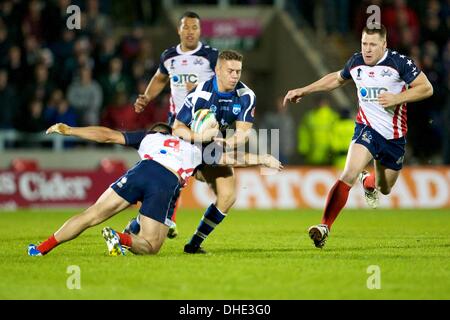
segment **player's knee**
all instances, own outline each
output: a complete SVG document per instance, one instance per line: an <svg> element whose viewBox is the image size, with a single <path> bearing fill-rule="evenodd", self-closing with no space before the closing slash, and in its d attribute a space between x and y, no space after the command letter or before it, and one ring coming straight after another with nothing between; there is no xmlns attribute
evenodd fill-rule
<svg viewBox="0 0 450 320"><path fill-rule="evenodd" d="M159 247L158 250L154 250L157 248L154 248L148 241L145 246L144 244L141 248L143 254L148 255L153 255L158 253L159 251Z"/></svg>
<svg viewBox="0 0 450 320"><path fill-rule="evenodd" d="M157 243L152 246L152 250L151 254L155 255L159 253L160 249L161 249L162 243Z"/></svg>
<svg viewBox="0 0 450 320"><path fill-rule="evenodd" d="M149 239L144 239L146 243L146 244L143 248L145 252L146 255L154 255L158 253L159 252L163 242L163 241L153 239L155 238Z"/></svg>
<svg viewBox="0 0 450 320"><path fill-rule="evenodd" d="M156 255L159 251L159 249L156 249L152 247L150 247L146 250L145 254L148 255Z"/></svg>
<svg viewBox="0 0 450 320"><path fill-rule="evenodd" d="M225 192L220 193L217 198L217 203L220 210L226 210L230 208L235 203L236 199L236 193L233 191L235 190L228 190Z"/></svg>
<svg viewBox="0 0 450 320"><path fill-rule="evenodd" d="M356 172L349 171L345 171L341 174L340 179L340 180L351 186L353 186L357 179L358 175L358 173Z"/></svg>

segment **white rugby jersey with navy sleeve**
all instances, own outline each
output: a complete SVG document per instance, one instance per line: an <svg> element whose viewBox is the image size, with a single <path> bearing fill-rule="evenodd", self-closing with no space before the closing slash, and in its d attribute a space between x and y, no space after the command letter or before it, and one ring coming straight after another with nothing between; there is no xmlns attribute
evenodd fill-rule
<svg viewBox="0 0 450 320"><path fill-rule="evenodd" d="M184 104L177 116L177 120L183 122L186 126L190 127L195 111L202 109L209 109L214 113L220 127L220 131L224 134L226 129L232 125L236 121L240 121L254 123L256 97L253 91L247 87L244 83L238 82L234 91L228 92L219 92L217 84L217 79L215 75L211 80L201 83L189 93L185 100Z"/></svg>
<svg viewBox="0 0 450 320"><path fill-rule="evenodd" d="M193 175L194 170L202 163L202 152L200 148L194 144L185 141L175 136L170 135L157 132L135 131L137 132L122 132L125 138L125 145L137 149L139 155L142 160L153 160L170 169L178 173L182 179L182 183L185 183L189 177Z"/></svg>
<svg viewBox="0 0 450 320"><path fill-rule="evenodd" d="M163 52L160 58L160 63L159 68L160 72L169 76L170 80L171 95L170 104L170 112L177 114L183 105L184 100L188 93L186 87L186 82L198 83L206 81L212 78L216 74L214 70L217 62L218 54L218 50L200 42L197 48L191 51L183 52L180 45L168 49Z"/></svg>
<svg viewBox="0 0 450 320"><path fill-rule="evenodd" d="M387 139L396 139L406 136L407 132L407 109L406 104L399 105L388 108L383 108L378 102L378 95L384 92L388 92L393 94L397 94L408 89L409 84L414 81L421 72L412 59L395 51L387 49L384 55L376 65L370 66L365 64L361 53L355 53L348 61L340 74L342 78L347 80L352 78L357 88L357 94L359 102L359 109L355 122L369 126L375 130Z"/></svg>

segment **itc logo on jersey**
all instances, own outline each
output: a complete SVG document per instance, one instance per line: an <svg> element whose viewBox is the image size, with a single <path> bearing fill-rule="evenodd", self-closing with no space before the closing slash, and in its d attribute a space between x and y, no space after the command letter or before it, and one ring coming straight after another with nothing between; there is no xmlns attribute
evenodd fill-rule
<svg viewBox="0 0 450 320"><path fill-rule="evenodd" d="M198 75L196 74L174 74L171 79L172 83L177 86L184 86L187 82L196 83L198 82Z"/></svg>
<svg viewBox="0 0 450 320"><path fill-rule="evenodd" d="M359 88L359 92L361 99L361 101L368 102L376 102L378 101L378 97L381 93L389 91L387 90L389 89L382 87L361 87Z"/></svg>

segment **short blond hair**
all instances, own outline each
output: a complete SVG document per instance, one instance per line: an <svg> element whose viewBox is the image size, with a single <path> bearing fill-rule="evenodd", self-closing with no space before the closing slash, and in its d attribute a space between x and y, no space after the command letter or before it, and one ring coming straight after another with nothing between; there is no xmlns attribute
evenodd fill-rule
<svg viewBox="0 0 450 320"><path fill-rule="evenodd" d="M376 34L377 34L382 38L386 38L387 34L387 31L384 25L380 24L373 24L370 29L368 26L364 27L363 32L361 33L365 33L369 35Z"/></svg>
<svg viewBox="0 0 450 320"><path fill-rule="evenodd" d="M225 50L221 52L220 53L218 57L219 60L224 60L229 61L233 60L234 61L238 61L242 62L243 60L243 55L233 50Z"/></svg>

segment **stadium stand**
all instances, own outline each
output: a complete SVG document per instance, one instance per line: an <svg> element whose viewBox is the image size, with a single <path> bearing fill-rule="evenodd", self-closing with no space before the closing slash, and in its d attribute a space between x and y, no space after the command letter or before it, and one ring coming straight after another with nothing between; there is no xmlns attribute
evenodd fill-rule
<svg viewBox="0 0 450 320"><path fill-rule="evenodd" d="M95 124L106 125L122 130L132 130L148 127L151 123L165 119L168 107L167 94L156 100L150 110L138 117L130 110L137 94L142 92L158 65L159 49L177 42L177 35L173 30L175 18L167 18L192 5L200 8L204 1L132 1L128 2L95 0L87 1L21 1L5 0L0 3L0 127L0 150L13 150L27 148L62 150L79 147L81 142L43 136L41 131L51 124L61 121L75 125ZM248 69L242 79L257 90L258 99L257 125L263 125L264 114L276 109L273 102L291 83L308 82L308 75L315 79L321 70L313 69L303 50L288 48L298 46L292 39L297 31L281 29L282 14L290 16L307 41L307 48L315 47L318 61L329 70L342 67L347 56L358 49L360 31L367 15L365 11L368 3L381 5L382 21L389 29L389 45L399 48L414 59L425 72L435 88L435 93L430 100L410 105L408 119L410 126L410 164L450 163L450 106L448 90L450 64L449 19L449 4L444 0L422 1L388 0L366 1L347 0L333 1L231 1L209 1L209 13L219 5L255 7L262 5L276 13L253 49L246 53ZM82 13L81 30L69 30L66 26L66 7L71 4L79 5ZM354 101L354 90L348 86L341 97L334 97L332 105L338 108L353 108L342 101ZM293 72L297 67L288 62L294 59L308 62L299 65L304 74ZM303 157L293 154L288 163L307 164ZM302 121L303 111L291 111L297 125ZM273 44L280 48L276 59L271 59ZM277 38L288 31L283 41L289 44L283 46ZM307 111L313 103L305 101ZM264 89L269 85L273 88L272 93ZM339 10L331 10L337 2ZM276 8L284 8L281 14ZM159 33L159 37L150 36Z"/></svg>

